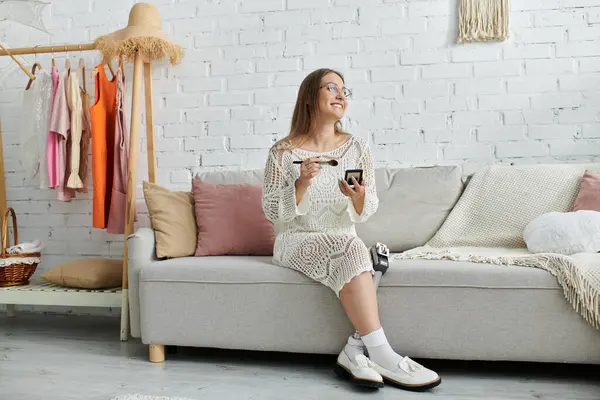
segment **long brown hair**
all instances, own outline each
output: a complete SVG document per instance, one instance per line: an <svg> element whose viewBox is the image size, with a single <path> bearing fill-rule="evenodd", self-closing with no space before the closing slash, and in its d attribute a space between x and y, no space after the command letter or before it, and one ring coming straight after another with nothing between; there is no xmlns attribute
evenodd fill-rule
<svg viewBox="0 0 600 400"><path fill-rule="evenodd" d="M329 73L335 73L345 82L343 75L339 72L332 69L324 68L313 71L305 77L299 89L291 124L290 134L277 143L285 142L289 145L297 147L306 141L314 132L319 113L318 101L322 78ZM336 133L343 133L341 121L337 120L335 124L335 129Z"/></svg>

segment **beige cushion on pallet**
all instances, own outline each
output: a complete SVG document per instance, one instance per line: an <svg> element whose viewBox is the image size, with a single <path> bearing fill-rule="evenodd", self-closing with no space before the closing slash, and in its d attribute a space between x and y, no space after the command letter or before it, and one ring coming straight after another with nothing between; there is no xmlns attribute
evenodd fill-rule
<svg viewBox="0 0 600 400"><path fill-rule="evenodd" d="M122 285L122 273L123 259L93 258L88 259L77 259L54 267L41 275L41 277L49 282L66 287L88 289L103 289L119 287Z"/></svg>

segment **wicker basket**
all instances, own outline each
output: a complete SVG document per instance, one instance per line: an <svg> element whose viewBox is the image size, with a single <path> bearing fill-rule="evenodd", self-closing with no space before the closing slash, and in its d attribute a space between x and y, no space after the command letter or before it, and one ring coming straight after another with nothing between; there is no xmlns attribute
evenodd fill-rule
<svg viewBox="0 0 600 400"><path fill-rule="evenodd" d="M8 218L10 213L12 216L14 245L18 244L18 230L16 214L13 208L8 208L3 216L2 233L2 240L0 258L0 287L17 286L27 285L31 277L34 273L39 263L39 258L42 254L38 252L34 253L7 254L9 232L8 231ZM32 258L37 258L37 262L31 262ZM28 262L18 262L21 260L25 261L28 258Z"/></svg>

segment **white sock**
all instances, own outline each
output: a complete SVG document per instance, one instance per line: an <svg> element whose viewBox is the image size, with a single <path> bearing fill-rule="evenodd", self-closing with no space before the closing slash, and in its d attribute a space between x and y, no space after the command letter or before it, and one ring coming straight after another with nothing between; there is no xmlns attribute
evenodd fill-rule
<svg viewBox="0 0 600 400"><path fill-rule="evenodd" d="M358 355L364 355L364 350L363 343L360 339L356 339L352 336L349 336L348 339L347 343L345 346L345 351L351 359L353 359Z"/></svg>
<svg viewBox="0 0 600 400"><path fill-rule="evenodd" d="M389 344L382 327L361 337L362 341L367 348L369 358L374 362L384 368L392 371L396 369L399 362L401 361L403 357L394 351Z"/></svg>

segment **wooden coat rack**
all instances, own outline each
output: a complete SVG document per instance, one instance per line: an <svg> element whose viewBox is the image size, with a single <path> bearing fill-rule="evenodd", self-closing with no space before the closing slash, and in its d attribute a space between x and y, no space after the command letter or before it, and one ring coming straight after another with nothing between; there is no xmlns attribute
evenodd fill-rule
<svg viewBox="0 0 600 400"><path fill-rule="evenodd" d="M155 183L156 171L152 92L151 60L138 50L135 54L134 63L130 128L127 191L126 214L126 225L124 233L124 245L121 311L121 324L120 337L122 341L128 340L129 336L128 268L128 254L127 239L134 231L134 225L136 190L136 182L138 151L140 116L142 73L144 77L147 145L149 182ZM22 55L96 50L96 44L71 44L55 46L48 46L7 49L3 47L0 51L0 56L7 56ZM0 211L6 207L5 182L0 131Z"/></svg>

